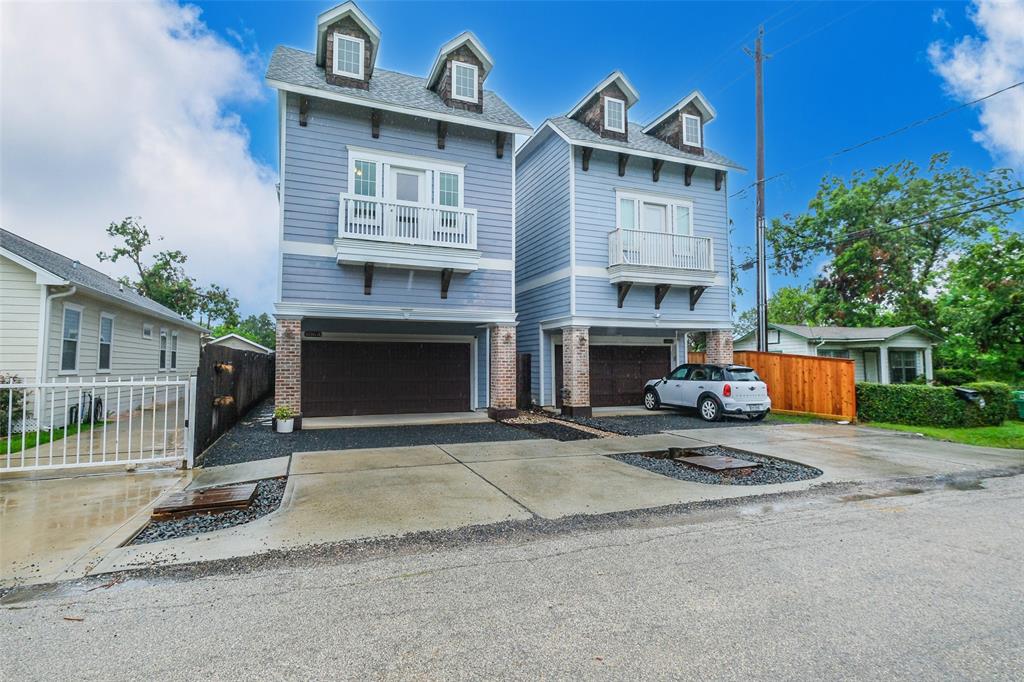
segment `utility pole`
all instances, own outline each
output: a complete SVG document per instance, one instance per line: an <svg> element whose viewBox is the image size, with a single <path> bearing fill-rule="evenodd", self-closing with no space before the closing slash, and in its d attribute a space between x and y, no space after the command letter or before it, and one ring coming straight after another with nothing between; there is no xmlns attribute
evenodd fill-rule
<svg viewBox="0 0 1024 682"><path fill-rule="evenodd" d="M763 64L765 57L763 49L764 26L760 25L753 53L745 48L746 53L754 58L755 66L756 162L756 277L757 349L761 352L767 352L767 268L765 248L765 215L764 192L765 175L764 156L764 117L763 94Z"/></svg>

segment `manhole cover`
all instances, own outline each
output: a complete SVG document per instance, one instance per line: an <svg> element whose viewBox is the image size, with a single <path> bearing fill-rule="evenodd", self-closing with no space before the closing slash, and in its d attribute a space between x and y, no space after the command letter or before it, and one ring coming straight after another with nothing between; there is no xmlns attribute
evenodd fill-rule
<svg viewBox="0 0 1024 682"><path fill-rule="evenodd" d="M705 469L715 471L721 471L737 469L748 469L760 466L759 463L728 456L714 455L705 455L703 456L696 456L676 457L675 461Z"/></svg>

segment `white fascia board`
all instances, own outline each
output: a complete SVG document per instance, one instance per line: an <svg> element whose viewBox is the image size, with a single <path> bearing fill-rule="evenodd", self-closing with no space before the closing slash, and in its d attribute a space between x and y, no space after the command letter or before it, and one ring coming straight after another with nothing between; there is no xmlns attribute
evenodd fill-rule
<svg viewBox="0 0 1024 682"><path fill-rule="evenodd" d="M684 107L692 101L696 103L697 107L702 111L704 124L708 124L716 118L717 114L715 110L704 96L699 90L695 90L672 106L642 129L642 133L648 133L668 117Z"/></svg>
<svg viewBox="0 0 1024 682"><path fill-rule="evenodd" d="M516 313L511 310L486 310L476 309L464 310L420 308L380 307L334 304L321 304L277 302L275 306L275 317L289 319L317 317L353 319L452 322L463 322L481 324L493 323L512 324L516 322Z"/></svg>
<svg viewBox="0 0 1024 682"><path fill-rule="evenodd" d="M379 29L355 3L349 1L325 11L318 15L316 37L316 64L323 67L325 60L324 37L328 26L347 15L351 15L354 20L369 36L375 55L381 39L381 33Z"/></svg>
<svg viewBox="0 0 1024 682"><path fill-rule="evenodd" d="M371 99L332 92L316 88L288 83L274 79L266 79L267 85L278 90L387 111L415 116L432 120L449 122L462 125L494 131L530 136L534 132L530 128L488 121L478 120L456 115L437 112L394 104Z"/></svg>
<svg viewBox="0 0 1024 682"><path fill-rule="evenodd" d="M399 268L438 271L449 269L459 273L468 273L478 270L481 254L479 250L427 245L415 245L345 237L335 240L338 264L358 265L368 263Z"/></svg>
<svg viewBox="0 0 1024 682"><path fill-rule="evenodd" d="M626 108L632 107L639 99L639 93L621 71L617 70L613 72L592 89L574 106L566 116L571 118L593 97L610 84L617 81L627 98Z"/></svg>
<svg viewBox="0 0 1024 682"><path fill-rule="evenodd" d="M71 283L64 279L19 255L4 248L0 248L0 255L33 272L36 276L36 284L40 285L63 286Z"/></svg>
<svg viewBox="0 0 1024 682"><path fill-rule="evenodd" d="M483 64L484 79L494 67L493 59L481 42L472 31L465 31L441 46L429 72L427 80L428 86L432 86L440 76L448 55L463 45L468 45Z"/></svg>
<svg viewBox="0 0 1024 682"><path fill-rule="evenodd" d="M588 316L567 316L541 322L542 329L548 330L571 326L594 327L612 327L626 331L630 329L665 329L685 331L732 330L732 322L691 319L682 320L663 317L659 318L631 318L620 316L610 317Z"/></svg>

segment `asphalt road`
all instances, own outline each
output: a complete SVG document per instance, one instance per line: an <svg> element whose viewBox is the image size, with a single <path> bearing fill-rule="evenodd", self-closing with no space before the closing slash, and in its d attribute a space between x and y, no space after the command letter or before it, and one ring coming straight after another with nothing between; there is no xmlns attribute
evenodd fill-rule
<svg viewBox="0 0 1024 682"><path fill-rule="evenodd" d="M187 580L133 580L105 589L70 588L5 605L0 613L4 679L220 679L537 678L911 679L1023 679L1024 664L1024 476L953 488L892 489L884 496L867 498L832 492L766 505L734 506L627 528L561 535L518 543L507 540L343 562L334 560L240 573L228 570Z"/></svg>

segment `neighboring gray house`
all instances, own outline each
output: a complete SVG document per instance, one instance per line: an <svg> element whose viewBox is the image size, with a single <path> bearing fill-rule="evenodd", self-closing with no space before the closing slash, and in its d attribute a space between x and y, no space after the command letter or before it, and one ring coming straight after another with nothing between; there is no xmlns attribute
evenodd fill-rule
<svg viewBox="0 0 1024 682"><path fill-rule="evenodd" d="M208 340L207 345L223 346L237 350L249 351L264 354L269 354L274 353L274 350L235 333L230 333L214 339Z"/></svg>
<svg viewBox="0 0 1024 682"><path fill-rule="evenodd" d="M24 383L154 377L195 374L198 365L202 327L102 273L8 231L0 229L0 373L17 375Z"/></svg>
<svg viewBox="0 0 1024 682"><path fill-rule="evenodd" d="M405 412L451 412L482 408L511 409L515 402L514 203L514 135L532 133L528 124L484 84L495 62L475 35L466 31L442 46L422 78L379 68L382 33L354 3L347 2L318 15L314 52L278 46L271 59L265 79L279 92L280 186L281 221L279 287L274 313L278 321L276 402L297 409L306 417Z"/></svg>
<svg viewBox="0 0 1024 682"><path fill-rule="evenodd" d="M561 405L566 413L588 414L592 406L640 404L645 380L665 375L673 365L685 361L687 332L708 332L709 361L732 362L727 173L739 166L705 146L705 129L717 115L705 97L695 90L645 126L630 121L630 111L639 95L623 74L615 71L584 96L566 115L548 119L517 152L516 308L519 315L518 350L531 356L533 401L545 406Z"/></svg>
<svg viewBox="0 0 1024 682"><path fill-rule="evenodd" d="M923 375L929 383L933 378L932 350L941 340L934 335L914 325L895 327L827 327L775 324L769 323L768 352L847 358L855 361L855 380L887 384L894 383L908 383ZM737 338L734 342L735 350L756 350L756 336L752 331Z"/></svg>

